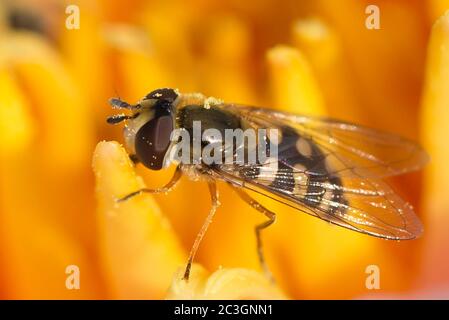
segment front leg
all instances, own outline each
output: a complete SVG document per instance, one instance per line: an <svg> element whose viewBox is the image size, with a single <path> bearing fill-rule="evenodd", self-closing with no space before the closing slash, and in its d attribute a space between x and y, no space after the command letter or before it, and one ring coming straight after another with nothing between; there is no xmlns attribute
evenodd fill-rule
<svg viewBox="0 0 449 320"><path fill-rule="evenodd" d="M182 175L182 171L179 165L176 169L174 174L169 182L164 186L160 188L153 189L143 188L133 192L123 197L118 199L117 202L122 202L128 200L133 197L142 193L149 193L153 194L160 193L165 193L171 191L176 184L178 182Z"/></svg>

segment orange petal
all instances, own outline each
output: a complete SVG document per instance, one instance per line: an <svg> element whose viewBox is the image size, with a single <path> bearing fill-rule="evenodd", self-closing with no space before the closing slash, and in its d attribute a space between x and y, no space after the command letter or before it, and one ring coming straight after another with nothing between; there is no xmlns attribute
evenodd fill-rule
<svg viewBox="0 0 449 320"><path fill-rule="evenodd" d="M185 255L169 223L162 215L156 203L151 195L143 194L121 203L116 203L117 199L145 186L142 179L136 175L134 168L125 150L117 142L100 142L97 146L93 158L93 165L96 178L98 204L98 223L101 260L107 283L110 287L112 298L137 298L141 299L162 298L167 290L171 278L176 269L185 262Z"/></svg>

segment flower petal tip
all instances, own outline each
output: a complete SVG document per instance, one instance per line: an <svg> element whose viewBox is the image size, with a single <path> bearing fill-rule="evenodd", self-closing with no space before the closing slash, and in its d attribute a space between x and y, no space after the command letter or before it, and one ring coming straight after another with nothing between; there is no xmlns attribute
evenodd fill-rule
<svg viewBox="0 0 449 320"><path fill-rule="evenodd" d="M234 300L253 299L286 299L287 297L275 284L260 273L253 270L238 268L227 269L222 267L210 275L201 265L193 264L192 267L190 277L187 281L183 279L184 272L184 268L180 268L175 274L166 298L175 300L180 299L230 299Z"/></svg>

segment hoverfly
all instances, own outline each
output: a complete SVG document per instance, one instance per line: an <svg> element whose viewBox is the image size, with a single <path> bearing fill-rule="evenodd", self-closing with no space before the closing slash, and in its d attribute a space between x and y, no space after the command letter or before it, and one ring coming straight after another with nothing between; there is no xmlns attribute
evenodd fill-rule
<svg viewBox="0 0 449 320"><path fill-rule="evenodd" d="M174 187L183 173L196 180L201 178L208 183L212 204L209 214L196 238L191 250L183 278L188 280L192 263L200 243L219 205L216 180L222 180L229 184L244 201L266 216L267 220L255 227L258 255L262 268L270 276L262 253L261 231L275 222L276 214L253 199L246 191L254 191L306 213L337 225L372 236L393 240L415 239L424 231L412 207L392 191L382 178L420 169L428 160L428 156L417 144L397 136L368 128L327 118L308 117L261 108L226 103L198 94L181 94L177 90L163 88L151 92L135 104L129 104L117 98L110 99L110 104L116 108L129 110L131 114L119 114L107 118L108 123L115 124L126 120L124 138L131 158L152 170L161 170L172 162L173 142L171 138L173 130L182 129L192 133L194 121L201 121L202 131L213 128L221 132L227 129L277 129L277 157L264 162L242 163L231 162L206 164L203 160L198 163L178 163L174 175L166 185L157 189L140 189L125 196L118 201L123 201L145 192L150 193L168 192ZM218 141L206 138L201 143L201 148ZM251 148L247 142L237 147ZM224 148L224 144L218 140L219 145Z"/></svg>

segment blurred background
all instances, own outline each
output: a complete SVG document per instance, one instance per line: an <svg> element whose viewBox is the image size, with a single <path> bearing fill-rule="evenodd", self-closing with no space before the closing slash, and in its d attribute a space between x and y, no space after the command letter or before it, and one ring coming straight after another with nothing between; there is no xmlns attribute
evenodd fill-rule
<svg viewBox="0 0 449 320"><path fill-rule="evenodd" d="M263 234L267 259L280 289L287 297L296 299L412 298L449 298L449 198L446 193L449 188L449 126L449 16L443 16L449 4L446 0L309 1L283 0L238 1L194 0L63 1L51 0L1 1L0 6L0 299L53 298L57 299L164 298L174 273L181 266L210 206L206 185L182 179L179 187L169 194L152 196L148 211L123 212L119 222L110 223L111 216L106 209L107 187L97 161L92 170L92 159L96 144L103 140L123 141L120 128L108 126L104 119L113 112L106 101L114 95L132 103L158 87L172 87L184 92L199 92L229 101L270 107L298 113L326 115L399 134L422 144L433 160L424 170L388 181L400 195L413 204L425 227L424 235L419 240L399 242L380 240L336 227L266 200L264 204L278 213L278 222ZM259 271L253 227L264 218L245 205L227 186L219 184L222 204L198 252L197 262L212 273L219 268L240 268ZM149 187L161 186L173 171L150 172L139 166L135 169ZM365 285L367 265L378 265L380 272L380 290L368 290ZM67 265L79 266L82 287L78 290L67 290ZM380 29L366 29L366 6L376 4L380 10Z"/></svg>

